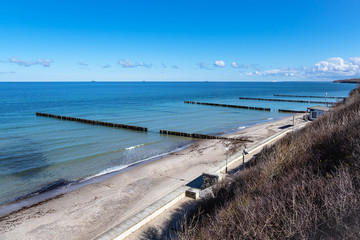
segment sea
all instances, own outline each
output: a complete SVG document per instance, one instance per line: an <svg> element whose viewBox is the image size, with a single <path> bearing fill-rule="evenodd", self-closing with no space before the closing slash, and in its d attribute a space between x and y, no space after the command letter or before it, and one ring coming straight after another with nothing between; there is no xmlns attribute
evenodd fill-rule
<svg viewBox="0 0 360 240"><path fill-rule="evenodd" d="M221 135L237 131L261 123L291 116L291 113L279 113L277 109L303 110L314 105L327 105L319 104L249 100L240 100L239 97L268 98L333 102L338 100L328 97L345 97L357 85L326 82L15 82L0 82L0 215L34 203L106 178L136 165L155 160L172 152L180 150L190 145L193 140L185 137L159 135L159 129L192 133ZM142 132L36 116L35 112L40 112L144 127L148 128L149 132ZM271 108L271 112L252 110L187 104L183 101L194 101ZM319 96L328 98L315 98L275 97L274 94L312 96Z"/></svg>

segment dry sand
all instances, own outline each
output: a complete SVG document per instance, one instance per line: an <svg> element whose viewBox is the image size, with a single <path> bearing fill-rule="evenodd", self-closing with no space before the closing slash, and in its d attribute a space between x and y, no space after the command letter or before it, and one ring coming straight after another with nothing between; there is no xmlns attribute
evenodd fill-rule
<svg viewBox="0 0 360 240"><path fill-rule="evenodd" d="M186 149L169 155L163 158L129 169L101 182L89 185L33 206L20 210L0 219L0 239L93 239L113 226L118 224L153 202L161 198L181 185L185 185L219 162L224 160L226 152L225 146L229 141L219 140L199 140ZM253 144L282 130L281 127L292 124L293 118L289 117L277 121L260 124L231 135L232 136L249 136L254 142L247 145ZM296 114L295 123L302 123L302 114Z"/></svg>

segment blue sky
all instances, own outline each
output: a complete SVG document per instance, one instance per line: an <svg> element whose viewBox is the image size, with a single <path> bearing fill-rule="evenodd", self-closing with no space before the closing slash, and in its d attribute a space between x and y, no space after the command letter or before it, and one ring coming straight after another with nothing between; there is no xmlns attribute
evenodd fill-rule
<svg viewBox="0 0 360 240"><path fill-rule="evenodd" d="M210 1L183 0L179 1L106 1L67 1L24 1L0 0L0 81L197 81L326 81L360 76L360 0L288 1Z"/></svg>

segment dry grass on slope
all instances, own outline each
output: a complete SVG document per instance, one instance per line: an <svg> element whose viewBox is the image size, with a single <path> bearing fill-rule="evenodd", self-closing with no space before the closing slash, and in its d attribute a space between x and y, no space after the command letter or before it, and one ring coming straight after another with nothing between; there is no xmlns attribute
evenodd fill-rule
<svg viewBox="0 0 360 240"><path fill-rule="evenodd" d="M182 239L336 239L360 239L360 99L359 90L354 90L345 104L341 104L331 113L313 122L303 129L288 135L272 146L263 150L241 174L231 181L219 183L214 198L210 198L199 201L193 213L188 215L183 224L182 231L178 232L175 238Z"/></svg>

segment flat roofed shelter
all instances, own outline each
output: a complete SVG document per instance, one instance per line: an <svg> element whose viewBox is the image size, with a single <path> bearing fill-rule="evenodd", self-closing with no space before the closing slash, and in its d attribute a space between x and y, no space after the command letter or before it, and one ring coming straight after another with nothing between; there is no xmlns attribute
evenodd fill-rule
<svg viewBox="0 0 360 240"><path fill-rule="evenodd" d="M331 109L330 107L320 106L315 106L311 107L308 107L307 109L310 114L309 117L310 120L313 120L320 116L324 115L324 113L330 111Z"/></svg>

